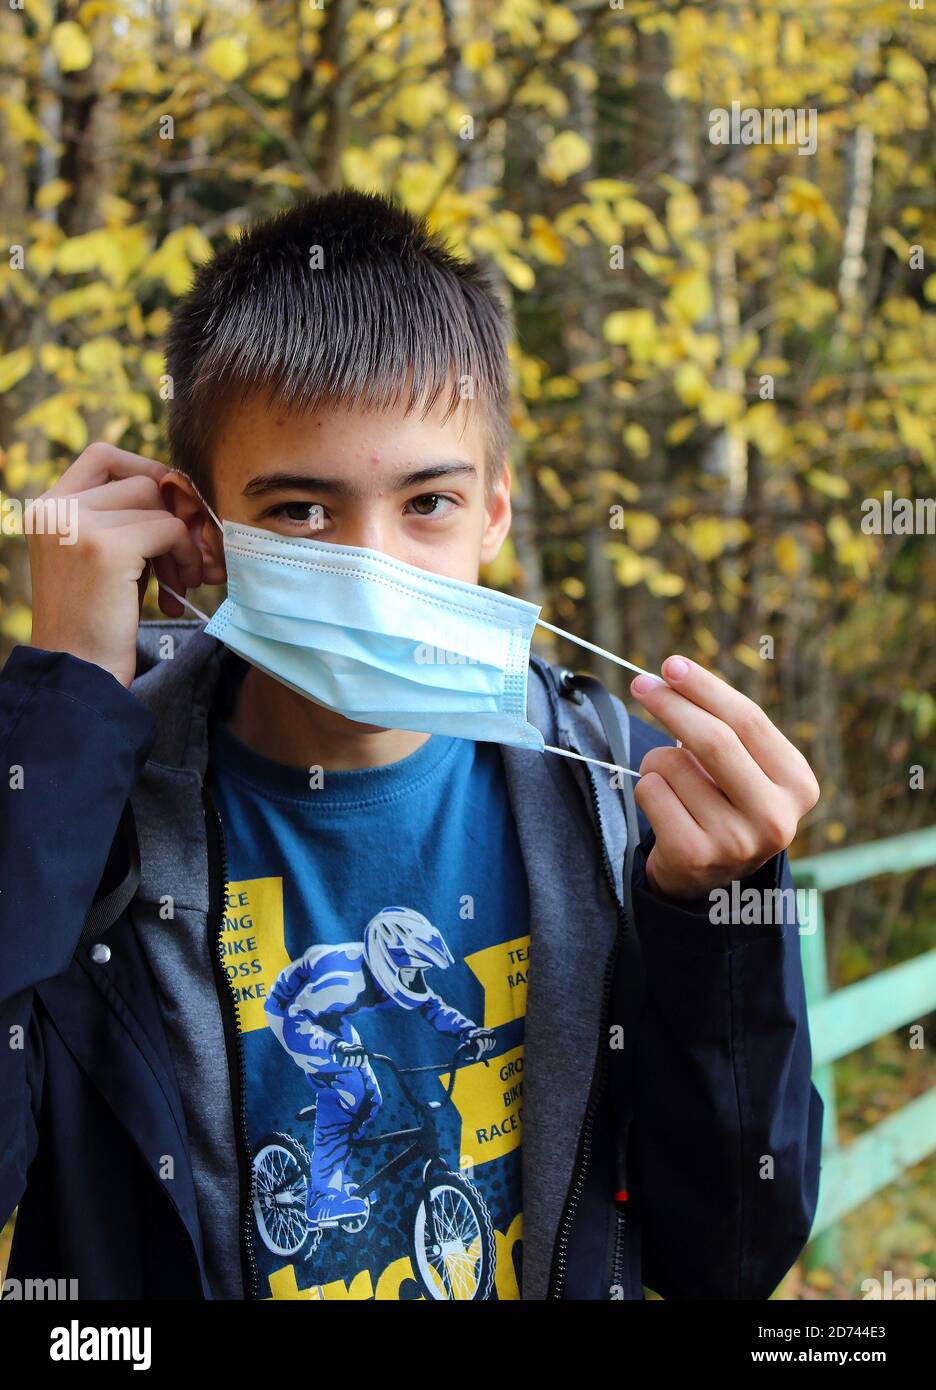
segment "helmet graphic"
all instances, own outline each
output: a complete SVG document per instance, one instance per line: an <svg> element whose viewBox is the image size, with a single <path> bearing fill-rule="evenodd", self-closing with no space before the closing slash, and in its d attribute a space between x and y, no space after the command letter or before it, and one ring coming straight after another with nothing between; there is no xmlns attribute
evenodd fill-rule
<svg viewBox="0 0 936 1390"><path fill-rule="evenodd" d="M453 958L440 932L423 915L412 909L392 905L383 909L371 919L364 932L364 957L378 984L390 998L403 1008L413 1009L424 1001L428 992L424 977L424 971L433 965L443 970L453 963Z"/></svg>

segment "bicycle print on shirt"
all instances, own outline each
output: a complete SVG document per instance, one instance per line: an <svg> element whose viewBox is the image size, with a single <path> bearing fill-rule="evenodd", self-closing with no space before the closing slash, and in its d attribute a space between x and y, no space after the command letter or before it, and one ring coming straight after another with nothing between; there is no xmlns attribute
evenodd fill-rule
<svg viewBox="0 0 936 1390"><path fill-rule="evenodd" d="M524 1011L529 937L473 952L457 963L440 929L413 907L385 906L368 921L359 940L315 944L286 965L271 879L229 885L227 925L250 936L232 974L245 1041L257 1058L264 1083L248 1086L252 1137L254 1251L272 1297L472 1299L519 1298L517 1261L522 1231L519 1198L523 1050L522 1043L494 1056ZM477 997L480 1021L451 1002L456 975Z"/></svg>

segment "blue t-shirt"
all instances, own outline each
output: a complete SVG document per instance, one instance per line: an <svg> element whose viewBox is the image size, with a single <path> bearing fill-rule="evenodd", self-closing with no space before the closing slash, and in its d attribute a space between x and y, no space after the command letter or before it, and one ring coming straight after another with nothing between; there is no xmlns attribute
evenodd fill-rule
<svg viewBox="0 0 936 1390"><path fill-rule="evenodd" d="M519 1297L522 1235L520 1161L524 1021L529 947L528 888L497 745L435 735L404 759L379 768L311 774L258 756L216 718L212 721L210 779L224 832L228 879L224 931L227 972L235 989L245 1056L248 1128L253 1168L253 1241L262 1298L390 1299Z"/></svg>

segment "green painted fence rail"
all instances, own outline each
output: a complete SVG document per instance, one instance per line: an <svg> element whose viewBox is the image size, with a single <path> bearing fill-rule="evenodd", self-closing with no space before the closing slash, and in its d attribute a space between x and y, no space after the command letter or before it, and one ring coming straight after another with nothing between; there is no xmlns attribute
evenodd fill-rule
<svg viewBox="0 0 936 1390"><path fill-rule="evenodd" d="M810 1029L814 1068L834 1061L885 1034L922 1017L936 1007L936 948L914 959L829 994L810 1008Z"/></svg>
<svg viewBox="0 0 936 1390"><path fill-rule="evenodd" d="M801 945L813 1054L813 1078L825 1104L822 1168L818 1206L807 1263L835 1266L839 1258L837 1222L936 1148L936 1086L875 1125L846 1146L840 1147L837 1130L833 1062L888 1032L917 1021L936 1008L936 949L851 985L832 991L828 984L823 893L884 874L907 872L936 864L936 826L926 829L791 862L796 888L814 891L799 894Z"/></svg>

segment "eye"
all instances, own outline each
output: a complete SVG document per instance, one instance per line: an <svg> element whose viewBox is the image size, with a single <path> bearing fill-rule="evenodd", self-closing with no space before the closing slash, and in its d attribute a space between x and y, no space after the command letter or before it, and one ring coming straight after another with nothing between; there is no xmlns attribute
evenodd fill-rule
<svg viewBox="0 0 936 1390"><path fill-rule="evenodd" d="M407 507L413 508L416 515L423 517L441 516L447 515L450 509L458 505L455 499L439 494L430 493L420 495L409 500Z"/></svg>
<svg viewBox="0 0 936 1390"><path fill-rule="evenodd" d="M297 501L282 504L271 509L268 515L287 522L297 528L314 531L322 529L325 522L325 510L321 504L304 501Z"/></svg>

